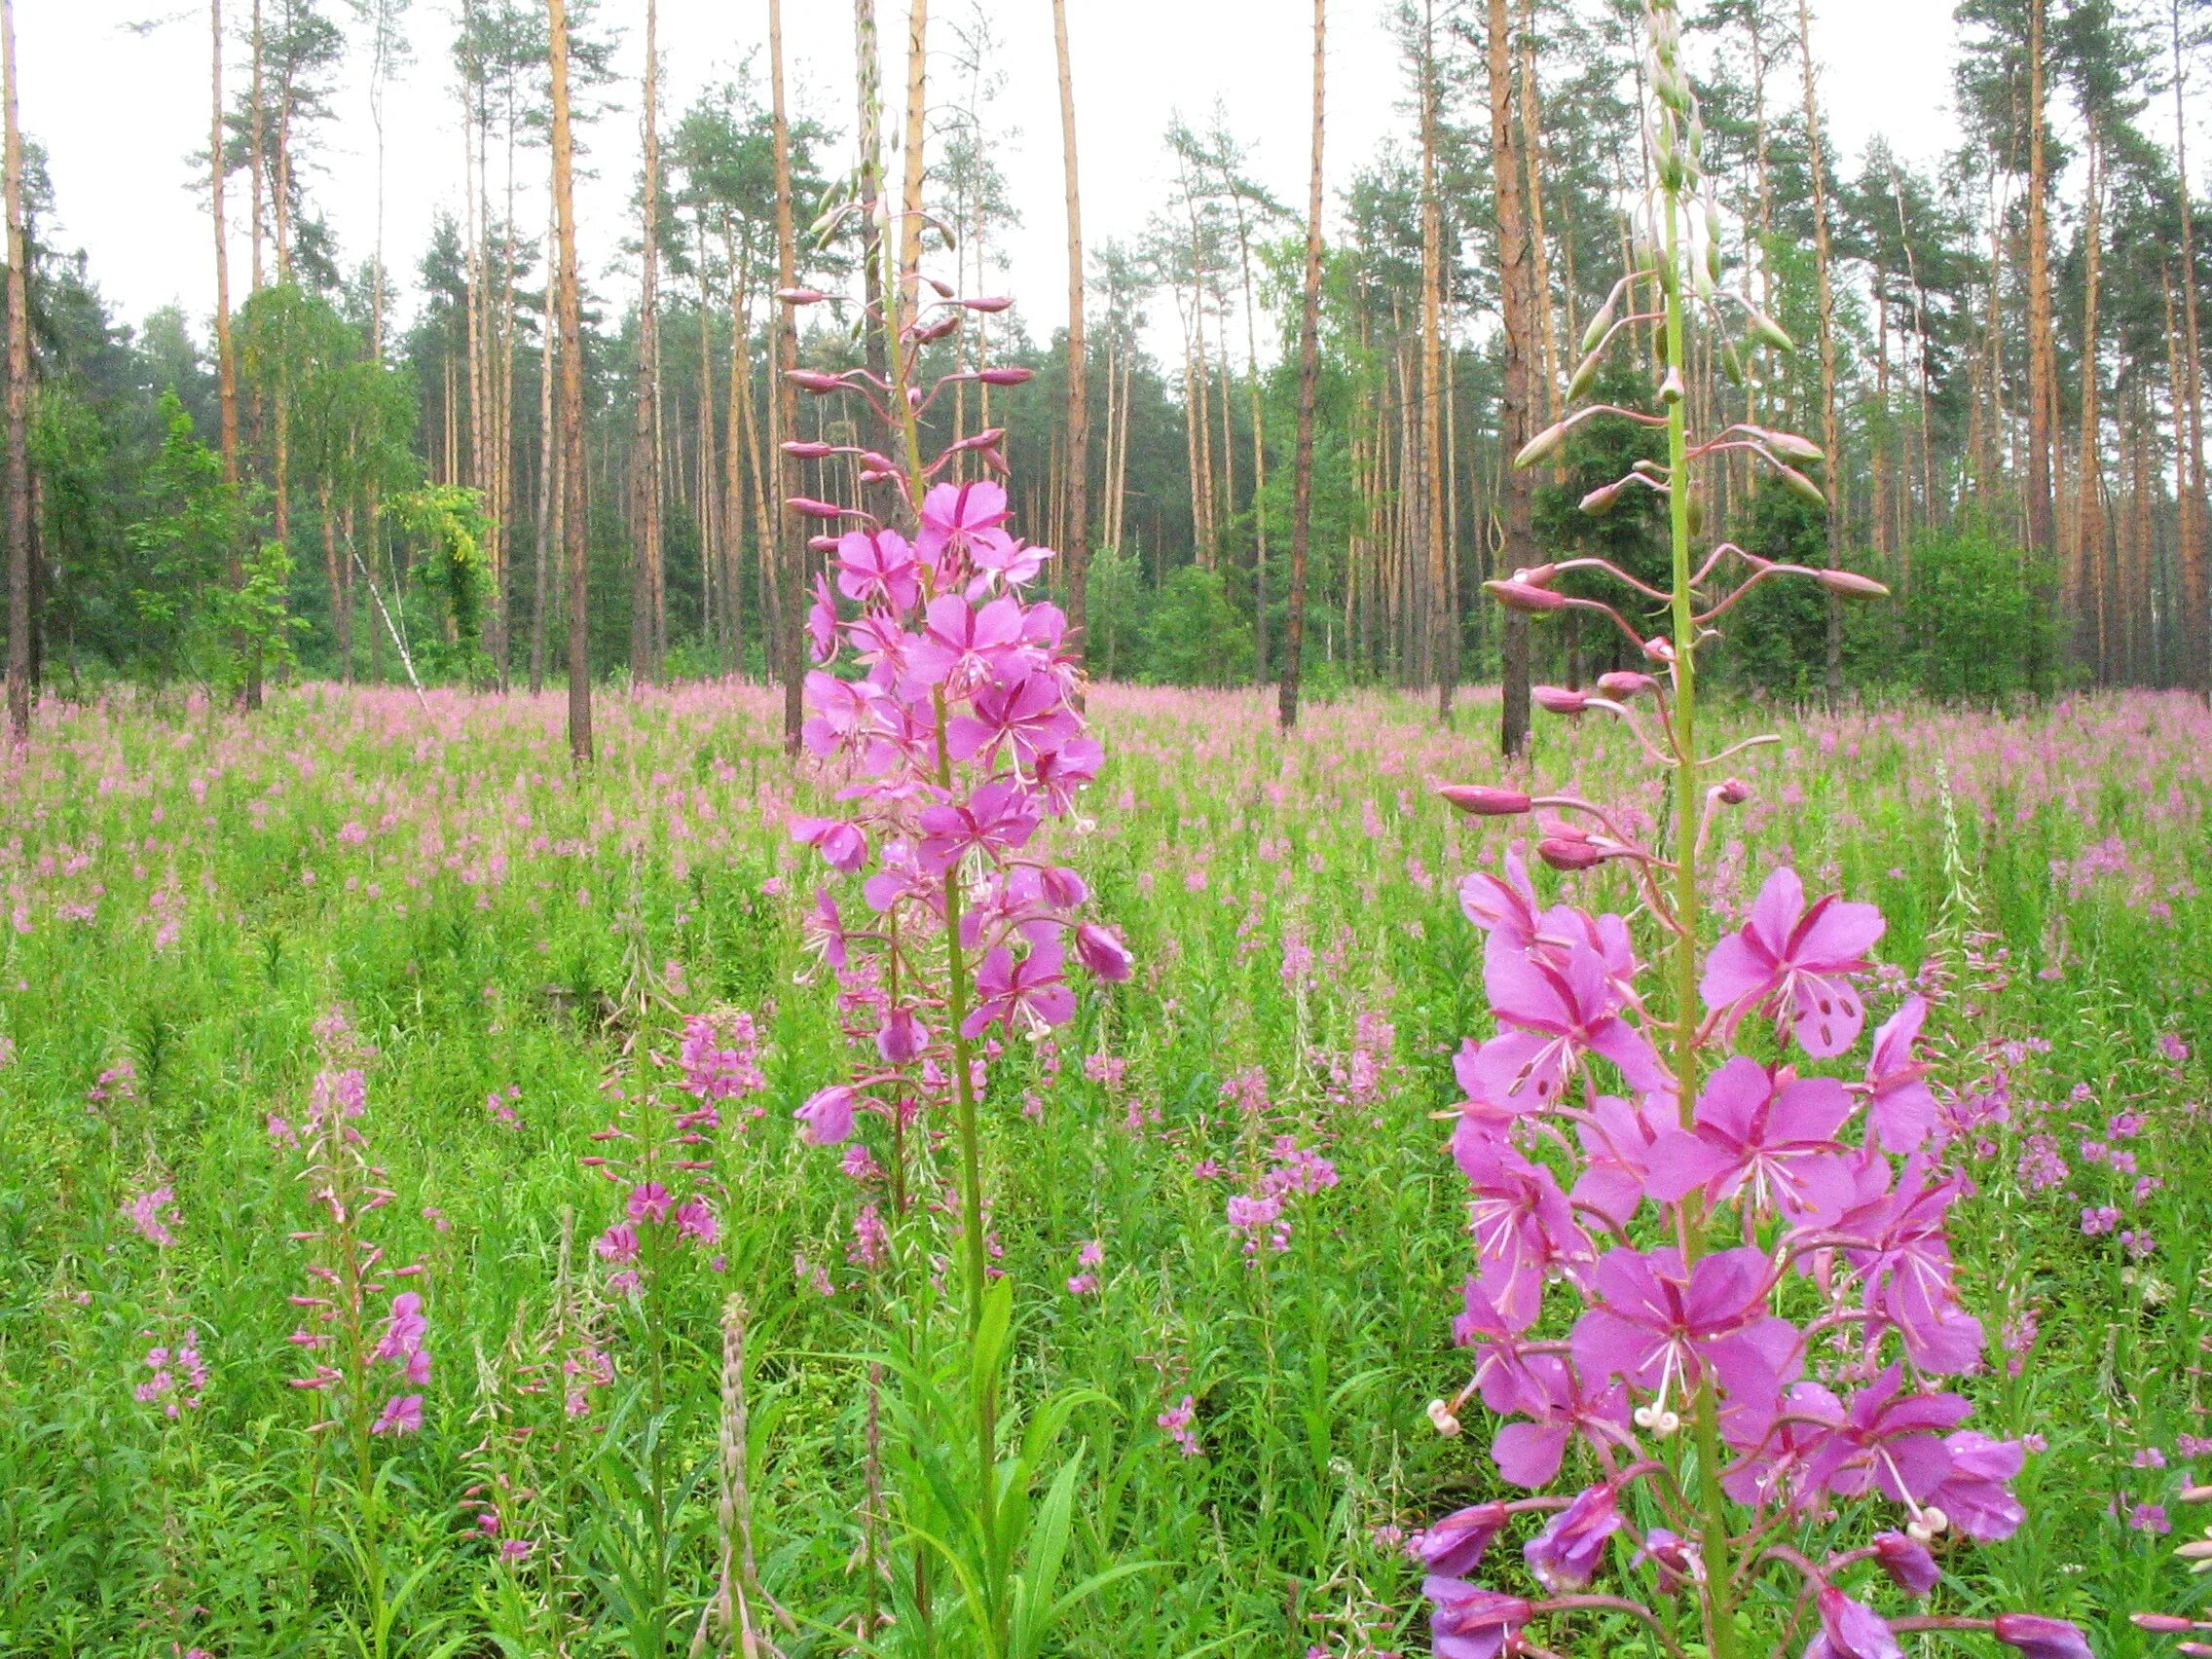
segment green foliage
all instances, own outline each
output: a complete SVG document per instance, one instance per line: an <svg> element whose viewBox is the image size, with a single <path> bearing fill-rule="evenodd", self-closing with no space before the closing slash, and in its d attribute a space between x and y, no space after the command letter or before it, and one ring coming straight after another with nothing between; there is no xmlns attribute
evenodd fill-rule
<svg viewBox="0 0 2212 1659"><path fill-rule="evenodd" d="M195 680L210 690L234 681L234 645L225 633L227 568L246 528L240 492L224 480L221 459L194 435L192 420L172 390L159 402L166 432L148 473L148 514L129 527L128 543L140 560L130 597L133 613L133 673L143 683L158 687L182 677Z"/></svg>
<svg viewBox="0 0 2212 1659"><path fill-rule="evenodd" d="M482 665L481 627L489 570L483 543L489 528L480 490L453 484L431 484L387 498L380 510L424 556L414 567L425 588L438 598L445 624L446 671L467 673L471 679Z"/></svg>
<svg viewBox="0 0 2212 1659"><path fill-rule="evenodd" d="M2029 692L2031 665L2050 659L2052 621L2035 596L2046 587L2026 554L1988 524L1969 519L1947 532L1930 532L1916 538L1907 551L1910 574L1900 597L1902 677L1924 696L1997 702Z"/></svg>
<svg viewBox="0 0 2212 1659"><path fill-rule="evenodd" d="M1155 600L1147 625L1145 678L1154 682L1184 685L1224 686L1247 682L1252 670L1253 637L1250 625L1230 603L1222 571L1190 566L1173 572Z"/></svg>

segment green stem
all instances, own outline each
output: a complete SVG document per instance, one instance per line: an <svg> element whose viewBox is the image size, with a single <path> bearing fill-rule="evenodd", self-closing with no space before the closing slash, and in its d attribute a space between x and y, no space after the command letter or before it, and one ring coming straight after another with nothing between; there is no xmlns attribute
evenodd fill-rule
<svg viewBox="0 0 2212 1659"><path fill-rule="evenodd" d="M968 1330L972 1343L982 1328L988 1278L977 1104L973 1086L973 1049L962 1029L970 1008L972 969L961 942L962 905L959 866L945 871L942 891L947 957L947 1015L951 1051L957 1136L961 1155L961 1198ZM900 323L901 289L889 271L882 285L888 379L903 444L909 507L918 526L926 492L918 418L909 391L906 355ZM977 1520L986 1563L995 1567L996 1370L975 1376L975 1390ZM940 684L932 690L937 783L949 793L952 786L945 695ZM986 1576L985 1596L994 1604L995 1572ZM980 1609L986 1622L996 1622L995 1604Z"/></svg>
<svg viewBox="0 0 2212 1659"><path fill-rule="evenodd" d="M1699 786L1696 738L1695 649L1685 396L1667 404L1672 558L1672 627L1675 657L1675 819L1676 895L1674 1067L1680 1124L1692 1127L1699 1081L1698 1008L1700 897L1697 863ZM1737 1659L1726 1497L1720 1484L1720 1450L1714 1384L1709 1374L1701 1381L1694 1402L1693 1422L1710 1593L1713 1659ZM1666 242L1662 277L1668 367L1676 373L1685 360L1678 191L1664 190ZM1682 1244L1685 1269L1703 1252L1703 1212L1694 1195L1683 1201Z"/></svg>

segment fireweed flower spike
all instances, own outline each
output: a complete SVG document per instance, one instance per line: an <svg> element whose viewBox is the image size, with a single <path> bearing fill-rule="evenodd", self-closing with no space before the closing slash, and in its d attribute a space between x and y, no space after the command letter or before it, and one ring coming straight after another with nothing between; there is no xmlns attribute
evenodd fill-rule
<svg viewBox="0 0 2212 1659"><path fill-rule="evenodd" d="M1803 491L1812 446L1760 428L1693 439L1680 373L1691 317L1749 332L1748 348L1787 348L1787 338L1741 296L1719 294L1698 108L1680 63L1677 0L1645 0L1653 86L1651 188L1628 276L1657 291L1653 413L1584 407L1528 444L1517 463L1542 461L1583 419L1619 415L1666 433L1668 451L1587 503L1600 512L1633 482L1660 492L1671 515L1672 581L1665 592L1630 581L1630 601L1665 603L1669 637L1639 642L1646 669L1535 700L1558 717L1626 721L1671 788L1671 850L1644 849L1616 827L1632 820L1570 795L1478 785L1441 791L1457 812L1499 819L1537 813L1535 856L1567 873L1625 862L1666 958L1657 987L1624 917L1538 900L1519 849L1460 886L1461 910L1484 935L1484 981L1497 1030L1456 1057L1463 1098L1450 1149L1469 1183L1473 1261L1454 1337L1474 1355L1466 1388L1427 1409L1440 1433L1457 1434L1473 1398L1505 1420L1489 1443L1498 1473L1518 1486L1552 1487L1570 1455L1585 1471L1572 1497L1530 1497L1549 1517L1521 1546L1528 1571L1551 1600L1522 1601L1468 1581L1522 1505L1485 1505L1442 1518L1419 1540L1435 1654L1451 1659L1543 1651L1534 1633L1548 1615L1598 1605L1630 1614L1677 1653L1693 1639L1714 1659L1802 1653L1805 1659L1901 1659L1905 1633L1972 1631L2040 1659L2083 1659L2080 1633L2064 1622L2009 1612L1993 1619L1885 1612L1878 1592L1923 1598L1940 1577L1934 1541L2007 1537L2024 1519L2010 1489L2025 1449L1964 1426L1970 1404L1938 1382L1979 1362L1982 1330L1959 1303L1943 1218L1964 1185L1932 1162L1937 1114L1916 1051L1927 1005L1908 999L1876 1032L1862 1069L1849 1063L1867 1023L1861 987L1885 923L1874 905L1807 895L1794 869L1773 870L1742 927L1706 947L1699 859L1713 815L1750 793L1718 769L1747 745L1710 756L1698 747L1696 680L1708 623L1753 582L1807 574L1839 594L1877 585L1761 561L1726 545L1693 571L1691 468L1706 456L1744 449ZM1552 566L1489 584L1500 603L1540 616L1569 608ZM1779 1057L1733 1052L1739 1035L1772 1021ZM1798 1057L1843 1063L1840 1076L1799 1075ZM1599 318L1588 349L1603 351L1620 324Z"/></svg>

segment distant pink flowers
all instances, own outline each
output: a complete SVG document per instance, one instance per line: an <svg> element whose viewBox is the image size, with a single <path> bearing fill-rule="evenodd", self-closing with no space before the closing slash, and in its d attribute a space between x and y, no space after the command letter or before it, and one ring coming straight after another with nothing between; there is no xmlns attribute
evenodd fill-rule
<svg viewBox="0 0 2212 1659"><path fill-rule="evenodd" d="M164 1183L126 1201L121 1211L143 1237L158 1247L167 1247L176 1241L167 1224L175 1209L173 1190Z"/></svg>
<svg viewBox="0 0 2212 1659"><path fill-rule="evenodd" d="M159 1407L166 1417L174 1420L183 1412L200 1408L209 1372L198 1346L197 1336L188 1331L174 1346L157 1345L148 1348L143 1361L150 1375L133 1389L133 1396L139 1403Z"/></svg>

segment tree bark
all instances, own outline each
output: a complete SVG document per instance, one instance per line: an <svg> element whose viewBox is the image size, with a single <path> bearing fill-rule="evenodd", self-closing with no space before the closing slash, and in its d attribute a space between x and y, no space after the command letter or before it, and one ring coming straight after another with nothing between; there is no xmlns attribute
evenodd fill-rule
<svg viewBox="0 0 2212 1659"><path fill-rule="evenodd" d="M2055 550L2052 454L2055 423L2056 380L2052 284L2050 275L2046 113L2046 0L2028 0L2028 129L2029 156L2028 246L2029 402L2026 519L2028 551L2038 561L2037 587L2047 608L2047 564ZM2049 669L2042 643L2046 630L2038 627L2031 643L2030 678L2040 684L2048 679Z"/></svg>
<svg viewBox="0 0 2212 1659"><path fill-rule="evenodd" d="M2173 0L2170 8L2177 175L2180 184L2182 298L2185 386L2177 389L2175 425L2178 446L2186 455L2186 493L2179 496L2181 586L2184 625L2181 634L2186 684L2212 701L2212 573L2208 573L2208 534L2203 455L2202 384L2192 195L2187 158L2185 105L2186 68L2181 30L2182 0ZM2185 444L2182 416L2187 413Z"/></svg>
<svg viewBox="0 0 2212 1659"><path fill-rule="evenodd" d="M1843 530L1843 472L1840 461L1836 392L1837 372L1831 245L1824 147L1822 143L1807 0L1798 0L1799 41L1813 206L1821 387L1822 441L1829 498L1826 510L1825 557L1829 570L1841 569ZM1842 618L1840 595L1831 588L1826 593L1825 687L1827 706L1832 713L1842 700Z"/></svg>
<svg viewBox="0 0 2212 1659"><path fill-rule="evenodd" d="M550 551L553 541L552 529L560 498L556 492L560 467L554 423L554 394L558 255L557 226L549 226L546 253L547 303L541 322L538 469L534 555L534 593L529 660L529 686L534 696L543 688L547 642Z"/></svg>
<svg viewBox="0 0 2212 1659"><path fill-rule="evenodd" d="M569 44L566 0L548 0L549 21L553 190L557 219L560 397L559 401L561 513L569 605L568 674L568 733L572 759L579 766L593 759L588 602L588 536L581 362L580 303L572 184L573 142L569 92Z"/></svg>
<svg viewBox="0 0 2212 1659"><path fill-rule="evenodd" d="M1052 0L1062 135L1067 250L1068 318L1066 340L1066 533L1062 549L1068 586L1068 649L1079 668L1088 661L1088 574L1089 531L1088 375L1084 249L1081 219L1077 132L1065 0Z"/></svg>
<svg viewBox="0 0 2212 1659"><path fill-rule="evenodd" d="M1421 361L1419 379L1423 515L1431 638L1429 652L1437 694L1438 722L1449 724L1456 673L1457 619L1450 603L1446 557L1449 529L1444 518L1442 392L1442 215L1436 181L1436 85L1432 0L1424 11L1421 115L1422 273Z"/></svg>
<svg viewBox="0 0 2212 1659"><path fill-rule="evenodd" d="M806 649L802 631L805 602L798 539L793 535L786 500L791 494L788 459L781 446L796 437L795 391L788 375L796 365L796 331L792 308L779 304L771 308L773 351L770 391L773 415L769 462L773 469L772 502L776 532L773 558L786 578L780 584L779 615L774 620L784 673L784 738L787 755L796 756L801 738ZM796 260L781 26L781 0L768 0L776 225L779 289L795 287ZM909 183L918 199L920 87L910 87L910 142L916 147L909 161ZM914 250L918 257L918 220L909 219ZM919 23L913 45L920 52ZM927 0L913 0L919 12Z"/></svg>
<svg viewBox="0 0 2212 1659"><path fill-rule="evenodd" d="M657 0L645 0L645 59L643 83L642 281L635 378L630 480L633 550L630 657L633 679L648 682L659 679L659 646L665 636L660 561L661 461L655 406L658 395L657 311L659 160L657 107Z"/></svg>
<svg viewBox="0 0 2212 1659"><path fill-rule="evenodd" d="M1508 0L1488 0L1487 61L1503 331L1499 429L1500 453L1510 461L1530 435L1530 354L1535 345L1530 254L1521 200L1521 167L1516 130ZM1523 754L1528 743L1530 712L1530 644L1528 615L1508 608L1502 631L1502 676L1501 751L1509 756ZM1537 564L1532 527L1532 478L1527 469L1505 465L1500 483L1504 535L1503 566L1508 571Z"/></svg>
<svg viewBox="0 0 2212 1659"><path fill-rule="evenodd" d="M2094 115L2087 124L2087 176L2083 228L2083 341L2073 558L2068 562L2073 587L2072 632L2075 665L2107 682L2113 678L2111 624L2104 579L2104 531L2101 478L2099 382L2099 299L2102 193L2104 189L2102 141Z"/></svg>
<svg viewBox="0 0 2212 1659"><path fill-rule="evenodd" d="M17 63L12 0L0 0L0 100L4 100L4 168L8 332L6 373L8 582L8 658L6 683L10 738L18 748L28 743L31 728L34 670L32 648L30 468L27 447L27 403L29 373L27 283L28 253L23 215L21 136L18 126Z"/></svg>
<svg viewBox="0 0 2212 1659"><path fill-rule="evenodd" d="M1309 180L1301 314L1297 427L1294 457L1291 564L1277 707L1279 726L1286 732L1298 721L1310 540L1315 411L1318 365L1318 318L1322 275L1323 158L1326 53L1326 0L1314 0L1314 45Z"/></svg>

